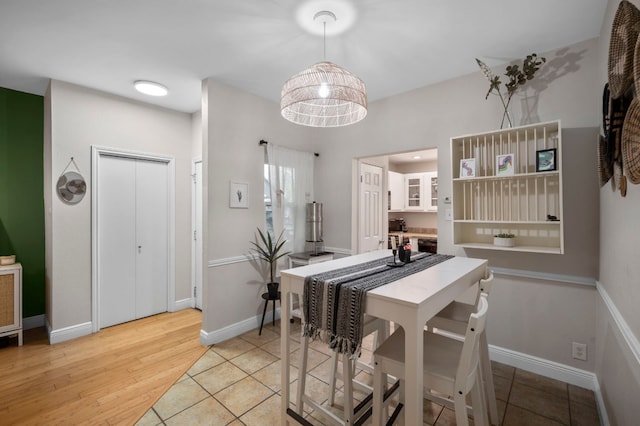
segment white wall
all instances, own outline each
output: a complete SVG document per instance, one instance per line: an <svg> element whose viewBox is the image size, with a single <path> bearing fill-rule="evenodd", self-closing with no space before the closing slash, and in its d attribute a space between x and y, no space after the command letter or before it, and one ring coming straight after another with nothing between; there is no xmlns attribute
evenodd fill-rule
<svg viewBox="0 0 640 426"><path fill-rule="evenodd" d="M209 79L204 81L202 117L204 141L203 150L204 167L207 173L204 203L207 207L205 233L207 267L204 283L204 313L201 340L205 343L214 343L255 327L259 324L263 306L260 295L267 290L260 262L246 260L250 255L250 241L255 241L256 227L264 229L265 219L263 195L264 185L263 171L264 149L259 144L260 140L294 149L308 150L309 129L289 123L282 118L277 104ZM229 209L229 186L231 178L249 184L250 197L248 209ZM315 160L317 164L324 161L321 157Z"/></svg>
<svg viewBox="0 0 640 426"><path fill-rule="evenodd" d="M619 192L612 191L611 185L607 184L600 189L600 255L599 296L597 300L597 333L598 351L596 355L596 371L611 424L627 425L637 423L640 416L640 320L640 233L638 212L640 212L640 186L629 184L626 197L622 198ZM599 43L599 60L596 84L600 92L607 80L607 61L612 23L619 1L609 0ZM631 3L640 8L640 0L632 0Z"/></svg>
<svg viewBox="0 0 640 426"><path fill-rule="evenodd" d="M594 371L593 357L586 362L571 359L571 345L573 341L587 343L592 350L595 343L595 282L598 272L598 190L595 166L595 136L600 117L600 89L595 84L598 66L597 40L591 40L552 52L538 52L547 58L547 62L526 92L529 102L537 106L530 115L537 121L561 120L563 129L565 230L566 251L564 255L512 253L484 250L467 251L467 256L488 258L490 266L513 270L525 270L553 275L554 281L547 279L526 279L515 276L501 276L496 285L489 321L489 338L491 343L515 352L534 353L541 358L589 371ZM351 159L431 148L438 148L439 201L438 228L438 248L441 253L465 254L463 250L453 248L451 223L444 220L444 197L451 193L450 137L492 130L499 126L501 114L498 98L484 99L489 84L479 70L472 74L372 103L367 118L358 124L345 128L320 130L313 146L323 159L317 166L316 197L324 200L325 243L329 246L348 248L352 246L350 222L342 219L352 216ZM512 111L517 124L523 124L520 98L514 98L515 104ZM521 315L532 321L505 329L515 314ZM535 328L535 318L543 318L548 327ZM529 340L517 339L513 335L528 336ZM591 286L572 283L572 281L591 283ZM532 300L536 303L521 303Z"/></svg>
<svg viewBox="0 0 640 426"><path fill-rule="evenodd" d="M469 251L468 255L488 258L491 266L499 268L493 293L489 330L490 342L516 354L521 353L596 374L613 424L629 424L639 417L637 401L640 397L637 332L640 328L639 289L638 234L634 212L640 211L640 189L631 185L626 200L608 188L597 189L595 136L600 123L602 83L605 79L607 36L544 54L548 61L526 92L527 98L517 99L512 112L517 124L561 119L563 130L563 160L565 223L565 255L554 255ZM435 147L439 149L440 213L444 209L443 198L451 193L450 137L497 128L501 115L498 99L483 100L488 84L480 72L371 103L367 119L348 128L303 130L293 129L279 117L277 105L211 81L203 102L203 125L216 133L205 137L212 152L205 156L210 160L209 207L216 210L208 215L213 232L209 244L211 262L248 252L246 243L262 214L253 211L239 212L226 209L229 177L244 177L253 187L261 183L259 172L254 175L243 162L259 164L262 153L251 150L260 138L279 138L287 143L320 153L320 160L316 164L316 197L324 203L325 245L349 250L352 246L354 193L351 189L356 177L353 159ZM227 328L248 318L254 322L259 309L257 273L244 262L210 267L204 331L218 336L234 332ZM453 246L451 224L438 214L439 251L446 253L464 254ZM584 362L570 358L572 341L589 344L588 360ZM609 32L617 2L611 0L603 32ZM521 99L535 105L528 115L521 111ZM204 113L206 103L216 100L215 112ZM253 119L248 121L234 117L236 113ZM599 278L601 292L593 285Z"/></svg>
<svg viewBox="0 0 640 426"><path fill-rule="evenodd" d="M47 317L52 334L60 332L69 337L78 335L68 331L78 328L83 334L91 320L91 146L93 145L174 157L176 177L175 188L176 199L175 218L176 261L175 265L176 301L191 298L190 270L191 126L191 120L189 115L125 99L82 87L53 80L45 98L46 109L51 111L50 134L45 136L45 141L50 140L50 150L45 142L45 171L51 170L51 176L45 176L45 193L47 249L47 292L49 296ZM87 182L88 192L80 203L72 206L62 203L55 194L55 183L72 156Z"/></svg>

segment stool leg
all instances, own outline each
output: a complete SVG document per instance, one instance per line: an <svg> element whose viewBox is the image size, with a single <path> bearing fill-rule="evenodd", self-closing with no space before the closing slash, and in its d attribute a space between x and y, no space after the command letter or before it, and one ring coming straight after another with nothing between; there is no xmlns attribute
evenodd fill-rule
<svg viewBox="0 0 640 426"><path fill-rule="evenodd" d="M268 300L265 300L265 304L264 306L262 318L259 333L259 337L261 334L261 333L263 326L264 321L267 308L268 302Z"/></svg>
<svg viewBox="0 0 640 426"><path fill-rule="evenodd" d="M337 367L338 361L338 352L332 352L331 359L331 370L329 380L329 406L333 406L335 402L336 384Z"/></svg>
<svg viewBox="0 0 640 426"><path fill-rule="evenodd" d="M489 425L486 408L486 402L484 390L484 385L482 382L482 375L480 369L477 370L475 382L471 390L472 406L474 425L481 426L487 426Z"/></svg>
<svg viewBox="0 0 640 426"><path fill-rule="evenodd" d="M494 425L499 425L499 418L497 408L493 378L491 367L491 363L489 355L487 337L484 331L480 337L480 374L483 380L484 390L485 397L488 403L490 423Z"/></svg>
<svg viewBox="0 0 640 426"><path fill-rule="evenodd" d="M374 373L373 396L373 408L372 419L374 425L380 425L386 423L386 418L383 414L384 406L383 397L386 387L386 375L378 364L375 363Z"/></svg>
<svg viewBox="0 0 640 426"><path fill-rule="evenodd" d="M352 361L347 354L342 354L343 373L343 377L344 387L343 386L344 400L343 407L345 419L348 425L353 425L353 384L352 379L354 375L354 369Z"/></svg>
<svg viewBox="0 0 640 426"><path fill-rule="evenodd" d="M275 326L275 317L276 299L272 300L273 305L272 320L272 326Z"/></svg>

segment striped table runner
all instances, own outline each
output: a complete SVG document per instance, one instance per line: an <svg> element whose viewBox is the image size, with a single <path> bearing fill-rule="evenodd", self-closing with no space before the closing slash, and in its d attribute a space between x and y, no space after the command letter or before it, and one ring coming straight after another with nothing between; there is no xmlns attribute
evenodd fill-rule
<svg viewBox="0 0 640 426"><path fill-rule="evenodd" d="M362 340L365 296L368 291L426 269L454 257L450 255L423 253L412 253L412 262L401 267L393 267L386 265L394 260L391 256L364 263L305 277L303 296L303 310L304 316L303 335L327 343L334 351L349 355L352 359L360 356Z"/></svg>

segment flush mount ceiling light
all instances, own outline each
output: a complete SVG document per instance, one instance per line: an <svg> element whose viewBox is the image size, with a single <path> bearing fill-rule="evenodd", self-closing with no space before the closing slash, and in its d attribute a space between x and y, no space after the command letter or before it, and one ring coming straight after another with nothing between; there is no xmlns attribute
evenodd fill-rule
<svg viewBox="0 0 640 426"><path fill-rule="evenodd" d="M169 90L164 86L158 83L153 82L149 81L139 80L134 82L134 87L140 92L152 96L166 96Z"/></svg>
<svg viewBox="0 0 640 426"><path fill-rule="evenodd" d="M365 86L362 80L343 68L327 60L315 64L290 78L283 86L281 94L281 113L284 118L296 124L314 127L335 127L353 124L365 118L367 111L367 99ZM323 38L326 60L326 22L336 22L336 15L329 11L319 11L314 16L314 20L323 22Z"/></svg>

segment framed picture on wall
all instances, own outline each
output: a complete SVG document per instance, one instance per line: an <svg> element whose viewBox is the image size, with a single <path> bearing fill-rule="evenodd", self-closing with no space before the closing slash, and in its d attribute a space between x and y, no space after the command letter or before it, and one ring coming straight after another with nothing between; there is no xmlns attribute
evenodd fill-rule
<svg viewBox="0 0 640 426"><path fill-rule="evenodd" d="M460 178L468 178L475 177L476 175L475 158L468 159L460 159Z"/></svg>
<svg viewBox="0 0 640 426"><path fill-rule="evenodd" d="M536 172L553 171L557 170L556 161L556 147L551 149L539 150L536 153Z"/></svg>
<svg viewBox="0 0 640 426"><path fill-rule="evenodd" d="M499 155L496 156L496 176L510 176L514 174L514 153Z"/></svg>
<svg viewBox="0 0 640 426"><path fill-rule="evenodd" d="M229 208L243 208L245 209L249 207L249 183L234 181L230 181L229 204Z"/></svg>

